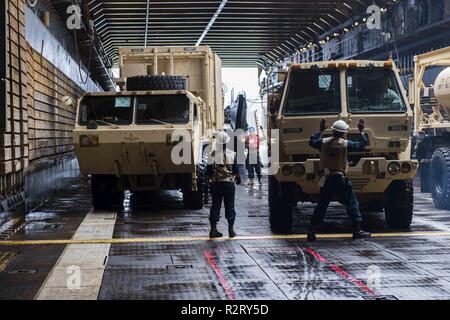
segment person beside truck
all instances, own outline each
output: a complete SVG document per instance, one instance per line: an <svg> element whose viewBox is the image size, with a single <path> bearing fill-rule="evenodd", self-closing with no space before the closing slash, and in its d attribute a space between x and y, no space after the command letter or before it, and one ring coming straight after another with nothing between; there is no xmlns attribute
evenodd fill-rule
<svg viewBox="0 0 450 320"><path fill-rule="evenodd" d="M241 182L237 160L236 153L228 149L227 146L231 139L229 135L223 131L219 131L216 135L216 141L215 150L211 152L211 163L207 164L206 175L210 181L212 200L212 204L209 218L211 227L210 238L219 238L224 235L218 231L217 224L220 219L221 204L223 199L225 209L225 216L228 222L228 229L229 237L235 237L234 224L236 216L235 205L235 182L238 186Z"/></svg>
<svg viewBox="0 0 450 320"><path fill-rule="evenodd" d="M307 237L308 241L316 241L316 230L325 217L328 206L336 195L347 208L347 212L353 224L353 239L368 238L371 234L361 229L362 217L357 199L350 182L346 174L348 166L348 162L347 157L348 151L353 152L363 151L367 144L367 140L364 134L365 121L361 119L358 124L360 135L360 141L345 140L345 136L348 132L349 126L345 121L341 120L336 121L332 126L333 134L331 137L323 138L323 134L327 127L325 119L322 119L320 125L320 132L311 136L309 144L313 148L320 150L319 174L321 175L319 200L312 217L311 224Z"/></svg>
<svg viewBox="0 0 450 320"><path fill-rule="evenodd" d="M259 152L260 146L261 141L259 135L254 127L250 127L248 130L248 134L245 139L245 147L247 151L246 163L246 167L248 174L248 186L254 186L255 171L260 186L262 182L262 171L261 173L262 166Z"/></svg>

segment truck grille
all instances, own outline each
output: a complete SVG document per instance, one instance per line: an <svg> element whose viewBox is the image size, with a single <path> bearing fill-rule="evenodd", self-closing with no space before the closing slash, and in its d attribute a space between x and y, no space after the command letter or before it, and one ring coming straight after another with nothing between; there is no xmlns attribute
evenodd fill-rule
<svg viewBox="0 0 450 320"><path fill-rule="evenodd" d="M363 178L353 177L349 177L349 179L351 182L355 191L360 191L364 189L370 182L370 178Z"/></svg>

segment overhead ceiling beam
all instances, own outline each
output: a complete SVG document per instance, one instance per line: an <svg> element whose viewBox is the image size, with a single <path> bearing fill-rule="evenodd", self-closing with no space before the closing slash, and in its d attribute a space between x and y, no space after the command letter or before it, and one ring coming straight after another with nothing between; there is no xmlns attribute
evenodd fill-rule
<svg viewBox="0 0 450 320"><path fill-rule="evenodd" d="M216 0L86 0L89 5L96 30L103 43L107 55L117 62L117 48L121 46L150 46L173 45L189 46L195 44L208 45L223 58L224 65L235 65L262 63L272 63L289 55L312 42L316 42L318 38L350 18L355 14L362 12L374 0L232 0L228 1ZM69 0L56 0L53 2L62 3Z"/></svg>
<svg viewBox="0 0 450 320"><path fill-rule="evenodd" d="M150 0L147 0L146 15L145 33L145 36L144 47L147 47L148 29L149 19L149 6Z"/></svg>
<svg viewBox="0 0 450 320"><path fill-rule="evenodd" d="M222 2L221 3L216 11L208 24L195 45L195 46L199 46L205 37L216 20L218 16L219 16L226 4L227 4L228 0L222 0Z"/></svg>

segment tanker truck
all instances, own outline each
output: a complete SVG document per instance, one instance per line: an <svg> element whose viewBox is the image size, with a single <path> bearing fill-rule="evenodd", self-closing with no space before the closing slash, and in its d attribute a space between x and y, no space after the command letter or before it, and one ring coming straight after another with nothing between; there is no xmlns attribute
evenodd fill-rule
<svg viewBox="0 0 450 320"><path fill-rule="evenodd" d="M414 57L415 64L414 77L409 83L410 103L414 104L415 115L414 136L415 142L414 155L420 163L420 186L421 192L430 193L436 208L450 210L450 123L449 119L450 109L450 47L441 49L420 55ZM433 85L425 84L424 77L434 73L443 67L447 67L438 74Z"/></svg>

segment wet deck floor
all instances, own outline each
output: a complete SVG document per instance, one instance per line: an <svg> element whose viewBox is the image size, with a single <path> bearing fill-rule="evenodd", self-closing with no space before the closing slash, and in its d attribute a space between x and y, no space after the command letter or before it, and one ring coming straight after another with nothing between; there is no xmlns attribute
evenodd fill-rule
<svg viewBox="0 0 450 320"><path fill-rule="evenodd" d="M231 240L208 241L205 237L209 232L208 207L198 211L183 210L180 195L174 192L143 198L127 198L124 209L117 213L90 213L90 198L86 183L75 182L23 220L14 219L0 227L0 240L13 241L8 244L0 243L0 299L68 298L74 299L353 299L395 298L400 299L450 299L450 212L435 209L428 195L416 193L414 222L411 231L415 234L393 233L388 236L356 241L343 237L322 239L312 244L300 238L306 231L313 206L300 204L295 215L294 236L274 237L269 230L267 200L267 184L251 188L240 186L237 193L237 234L244 237ZM321 233L344 234L352 230L342 207L336 205L331 208ZM383 216L379 213L365 213L365 227L374 233L385 233ZM96 234L95 228L107 228L111 227L110 244L88 239L105 239L105 234ZM80 269L80 282L73 282L72 268ZM40 240L70 240L59 243L36 244ZM226 232L226 222L222 220L219 227ZM88 242L79 245L76 240Z"/></svg>

